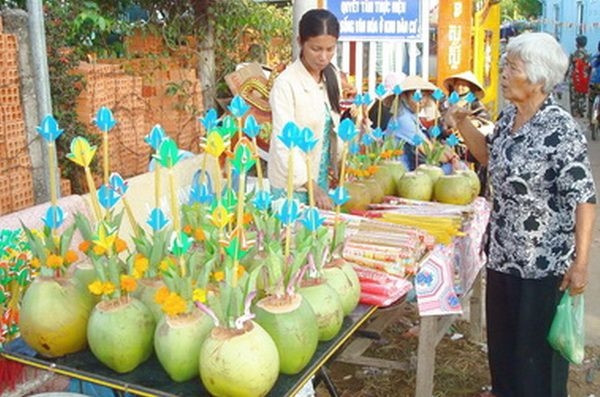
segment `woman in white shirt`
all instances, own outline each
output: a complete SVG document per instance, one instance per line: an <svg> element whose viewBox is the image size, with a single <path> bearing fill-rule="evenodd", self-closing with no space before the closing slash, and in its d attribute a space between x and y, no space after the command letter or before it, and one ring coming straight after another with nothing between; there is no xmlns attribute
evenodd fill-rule
<svg viewBox="0 0 600 397"><path fill-rule="evenodd" d="M308 202L307 192L309 183L313 185L315 202L318 207L330 210L333 206L328 193L328 174L331 167L336 168L341 144L335 132L340 121L340 99L341 85L339 73L331 63L336 47L339 34L339 23L332 13L323 9L314 9L306 12L302 17L299 24L299 43L301 47L300 57L290 65L276 79L270 94L270 102L272 113L272 129L268 166L268 176L274 198L285 196L287 182L289 149L277 138L285 124L291 121L295 122L301 129L310 127L318 141L314 149L307 155L311 157L313 179L309 181L306 166L306 155L297 149L293 150L294 160L293 181L294 197L304 203Z"/></svg>

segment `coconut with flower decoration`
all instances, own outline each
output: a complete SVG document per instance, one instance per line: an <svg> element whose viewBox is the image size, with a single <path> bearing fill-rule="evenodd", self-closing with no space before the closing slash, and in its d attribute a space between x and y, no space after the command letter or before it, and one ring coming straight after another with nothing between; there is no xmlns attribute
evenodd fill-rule
<svg viewBox="0 0 600 397"><path fill-rule="evenodd" d="M258 194L253 204L261 210L254 215L258 222L259 232L271 238L264 242L265 253L264 259L267 279L264 283L265 297L259 300L254 307L257 322L269 333L277 347L280 360L280 372L291 375L300 372L308 363L316 351L318 340L317 320L310 305L297 290L297 283L305 270L304 264L310 247L307 239L292 247L292 237L291 232L300 215L299 204L293 197L292 177L294 169L294 151L300 150L307 155L313 149L317 142L313 132L307 128L301 130L292 121L284 126L279 138L288 150L288 174L287 195L279 209L274 215L265 201L265 197L270 203L270 196ZM305 210L302 223L313 230L323 222L314 204L313 186L309 183L309 208ZM277 218L286 231L282 245L281 234L276 231L266 230L267 225L276 223L270 222L270 218ZM305 155L308 180L312 180L312 166L309 156Z"/></svg>
<svg viewBox="0 0 600 397"><path fill-rule="evenodd" d="M219 228L218 236L222 244L223 260L220 264L219 277L215 271L213 276L217 282L216 291L207 291L206 302L196 301L198 307L213 318L215 325L202 346L199 359L199 371L202 382L210 393L217 396L254 396L267 394L276 381L279 370L279 357L276 346L269 334L257 323L251 320L255 317L251 312L251 303L256 293L255 288L256 281L260 268L256 268L250 273L242 271L240 261L248 253L249 247L244 228L245 188L246 175L254 163L251 146L247 139L243 138L238 140L229 165L238 174L238 187L235 216L235 227L229 226L230 232L224 230L231 218L221 201L220 189L217 190L212 217L213 221Z"/></svg>
<svg viewBox="0 0 600 397"><path fill-rule="evenodd" d="M47 115L37 130L47 143L50 179L51 202L44 219L44 227L42 231L32 230L23 225L23 229L32 251L32 266L39 268L39 275L29 287L23 297L20 318L21 334L26 343L43 356L56 357L82 350L86 347L86 326L94 302L90 295L80 288L74 279L66 277L66 268L78 259L77 254L69 249L75 228L74 224L61 230L66 216L61 207L57 205L54 156L55 156L55 141L62 132L53 116ZM78 157L78 161L88 166L91 159Z"/></svg>

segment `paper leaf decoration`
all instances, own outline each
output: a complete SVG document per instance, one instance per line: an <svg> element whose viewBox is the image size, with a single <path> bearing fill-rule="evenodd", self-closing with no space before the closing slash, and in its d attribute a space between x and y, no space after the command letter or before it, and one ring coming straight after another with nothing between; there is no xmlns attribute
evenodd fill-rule
<svg viewBox="0 0 600 397"><path fill-rule="evenodd" d="M475 95L471 92L469 92L465 95L464 100L469 104L473 102L477 99Z"/></svg>
<svg viewBox="0 0 600 397"><path fill-rule="evenodd" d="M249 115L245 120L243 131L250 139L257 137L260 132L262 128L257 122L254 116L253 115Z"/></svg>
<svg viewBox="0 0 600 397"><path fill-rule="evenodd" d="M299 127L295 123L290 121L285 124L278 138L289 150L296 146L300 133Z"/></svg>
<svg viewBox="0 0 600 397"><path fill-rule="evenodd" d="M263 211L267 211L270 207L272 199L271 193L265 190L262 190L257 192L253 200L252 201L253 205L259 210Z"/></svg>
<svg viewBox="0 0 600 397"><path fill-rule="evenodd" d="M384 84L381 83L376 86L375 92L378 97L381 98L386 94L386 89L384 85Z"/></svg>
<svg viewBox="0 0 600 397"><path fill-rule="evenodd" d="M42 138L48 142L53 142L62 134L64 130L60 129L56 120L52 115L46 115L42 121L40 126L36 127L37 132L42 136Z"/></svg>
<svg viewBox="0 0 600 397"><path fill-rule="evenodd" d="M372 131L372 136L376 139L382 139L384 135L384 133L383 131L379 126Z"/></svg>
<svg viewBox="0 0 600 397"><path fill-rule="evenodd" d="M371 145L374 141L374 139L372 135L367 133L368 134L364 134L361 139L361 143L366 146L367 146Z"/></svg>
<svg viewBox="0 0 600 397"><path fill-rule="evenodd" d="M173 232L170 242L169 251L174 255L179 257L188 252L191 246L191 240L189 236L183 232L178 232L180 233Z"/></svg>
<svg viewBox="0 0 600 397"><path fill-rule="evenodd" d="M302 219L300 221L310 232L315 231L325 222L325 218L321 216L319 211L316 207L311 207L304 211Z"/></svg>
<svg viewBox="0 0 600 397"><path fill-rule="evenodd" d="M236 146L234 153L234 157L230 161L235 170L239 173L247 173L252 167L256 162L249 147L245 143L239 142Z"/></svg>
<svg viewBox="0 0 600 397"><path fill-rule="evenodd" d="M104 184L99 187L97 194L99 202L104 209L109 210L113 208L119 200L120 196L110 187Z"/></svg>
<svg viewBox="0 0 600 397"><path fill-rule="evenodd" d="M221 198L223 206L227 209L228 212L233 213L235 212L238 202L236 191L231 188L227 188L223 190L222 198Z"/></svg>
<svg viewBox="0 0 600 397"><path fill-rule="evenodd" d="M424 143L424 140L420 133L415 133L412 138L412 143L414 146L418 146Z"/></svg>
<svg viewBox="0 0 600 397"><path fill-rule="evenodd" d="M358 154L360 151L360 145L356 142L352 142L349 147L349 153L352 155Z"/></svg>
<svg viewBox="0 0 600 397"><path fill-rule="evenodd" d="M316 145L318 141L313 132L310 128L307 127L302 129L297 140L297 146L305 153L310 152Z"/></svg>
<svg viewBox="0 0 600 397"><path fill-rule="evenodd" d="M439 126L437 125L432 126L429 131L429 136L435 139L436 138L440 136L441 132L441 130Z"/></svg>
<svg viewBox="0 0 600 397"><path fill-rule="evenodd" d="M149 134L144 137L144 141L149 145L156 151L158 150L162 142L166 138L166 134L164 130L161 125L157 124L151 129Z"/></svg>
<svg viewBox="0 0 600 397"><path fill-rule="evenodd" d="M456 91L454 91L449 95L448 99L448 103L451 105L454 105L458 103L460 99L460 97Z"/></svg>
<svg viewBox="0 0 600 397"><path fill-rule="evenodd" d="M338 136L345 142L349 142L357 135L358 131L356 128L355 124L352 119L346 117L340 124L338 128Z"/></svg>
<svg viewBox="0 0 600 397"><path fill-rule="evenodd" d="M346 203L350 198L348 191L345 187L341 186L340 186L335 189L330 191L329 195L333 201L336 206L340 206Z"/></svg>
<svg viewBox="0 0 600 397"><path fill-rule="evenodd" d="M372 99L369 93L365 93L363 94L362 103L363 105L367 105L368 107L372 101Z"/></svg>
<svg viewBox="0 0 600 397"><path fill-rule="evenodd" d="M283 225L289 225L294 223L298 219L299 213L299 206L297 201L293 199L286 199L283 203L276 217L281 221Z"/></svg>
<svg viewBox="0 0 600 397"><path fill-rule="evenodd" d="M241 96L237 95L235 95L230 103L228 107L228 109L232 114L234 117L239 118L243 117L245 114L250 108L250 107L244 100Z"/></svg>
<svg viewBox="0 0 600 397"><path fill-rule="evenodd" d="M402 89L400 86L401 85L395 85L392 90L393 94L397 96L401 94L403 90Z"/></svg>
<svg viewBox="0 0 600 397"><path fill-rule="evenodd" d="M150 213L146 223L151 227L154 232L159 231L165 227L169 221L163 211L159 208L154 208Z"/></svg>
<svg viewBox="0 0 600 397"><path fill-rule="evenodd" d="M353 102L353 104L357 106L361 106L363 103L363 95L361 94L357 94L354 99Z"/></svg>
<svg viewBox="0 0 600 397"><path fill-rule="evenodd" d="M248 251L243 249L240 244L239 239L236 235L235 237L234 236L230 241L230 242L226 248L225 246L225 251L227 255L235 261L236 260L241 260L247 255Z"/></svg>
<svg viewBox="0 0 600 397"><path fill-rule="evenodd" d="M432 94L432 98L437 101L440 101L444 96L444 94L441 89L437 88Z"/></svg>
<svg viewBox="0 0 600 397"><path fill-rule="evenodd" d="M200 117L199 120L205 129L207 133L213 130L217 125L217 113L215 109L211 107L206 113L204 117Z"/></svg>
<svg viewBox="0 0 600 397"><path fill-rule="evenodd" d="M181 159L181 155L177 146L176 142L170 138L165 138L161 144L158 151L158 159L162 167L167 168L171 168L175 166L179 161Z"/></svg>
<svg viewBox="0 0 600 397"><path fill-rule="evenodd" d="M221 127L217 129L225 141L229 140L237 130L237 126L234 118L230 116L227 116L223 118Z"/></svg>
<svg viewBox="0 0 600 397"><path fill-rule="evenodd" d="M94 120L94 122L99 129L104 132L108 132L116 125L116 121L114 118L112 111L108 108L103 106L98 111Z"/></svg>
<svg viewBox="0 0 600 397"><path fill-rule="evenodd" d="M64 220L64 213L61 207L57 206L50 206L47 211L44 219L43 217L44 224L48 227L52 229L57 229L63 224Z"/></svg>
<svg viewBox="0 0 600 397"><path fill-rule="evenodd" d="M86 138L82 137L76 137L71 141L70 148L70 152L66 155L68 159L79 165L83 167L88 167L92 160L96 152L96 146L91 146Z"/></svg>

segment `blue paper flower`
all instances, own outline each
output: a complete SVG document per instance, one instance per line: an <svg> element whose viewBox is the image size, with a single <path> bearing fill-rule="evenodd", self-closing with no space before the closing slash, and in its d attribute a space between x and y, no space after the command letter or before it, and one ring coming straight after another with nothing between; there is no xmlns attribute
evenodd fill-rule
<svg viewBox="0 0 600 397"><path fill-rule="evenodd" d="M288 149L291 149L297 145L298 137L299 139L300 132L299 128L294 122L290 121L285 124L278 138Z"/></svg>
<svg viewBox="0 0 600 397"><path fill-rule="evenodd" d="M51 115L46 115L42 121L40 126L36 127L37 132L48 142L53 142L62 134L64 130L58 128L58 124L55 118Z"/></svg>
<svg viewBox="0 0 600 397"><path fill-rule="evenodd" d="M448 99L448 103L451 105L454 105L459 102L460 98L460 97L456 91L454 91L449 95Z"/></svg>
<svg viewBox="0 0 600 397"><path fill-rule="evenodd" d="M342 205L346 203L350 198L348 191L345 187L341 186L340 186L335 189L330 191L329 194L335 205Z"/></svg>
<svg viewBox="0 0 600 397"><path fill-rule="evenodd" d="M363 103L363 95L361 94L357 94L354 99L353 102L353 104L357 106L361 106Z"/></svg>
<svg viewBox="0 0 600 397"><path fill-rule="evenodd" d="M317 230L324 222L325 218L321 216L319 210L314 207L310 207L304 211L302 219L300 221L308 230L312 232Z"/></svg>
<svg viewBox="0 0 600 397"><path fill-rule="evenodd" d="M360 151L360 147L359 143L355 142L352 142L349 147L349 153L352 155L358 154Z"/></svg>
<svg viewBox="0 0 600 397"><path fill-rule="evenodd" d="M386 89L384 85L384 84L381 83L376 86L375 92L378 97L381 98L386 94Z"/></svg>
<svg viewBox="0 0 600 397"><path fill-rule="evenodd" d="M275 216L281 221L283 225L289 225L294 223L298 219L299 213L299 206L297 201L293 199L286 199L283 203L278 214Z"/></svg>
<svg viewBox="0 0 600 397"><path fill-rule="evenodd" d="M167 225L169 221L163 211L159 208L154 208L150 213L146 223L151 227L154 232L159 231Z"/></svg>
<svg viewBox="0 0 600 397"><path fill-rule="evenodd" d="M206 113L204 117L200 117L199 120L204 127L207 132L208 132L214 129L217 125L217 113L215 109L211 107Z"/></svg>
<svg viewBox="0 0 600 397"><path fill-rule="evenodd" d="M196 182L191 186L189 199L191 204L197 202L201 204L207 204L211 202L214 197L214 193L213 193L209 182L207 182L200 184Z"/></svg>
<svg viewBox="0 0 600 397"><path fill-rule="evenodd" d="M438 87L432 94L432 98L437 101L439 101L444 97L444 93Z"/></svg>
<svg viewBox="0 0 600 397"><path fill-rule="evenodd" d="M234 117L239 118L243 117L248 110L250 109L250 107L244 100L241 96L237 95L235 96L234 96L228 107L228 109L232 114Z"/></svg>
<svg viewBox="0 0 600 397"><path fill-rule="evenodd" d="M399 124L397 119L395 118L391 118L388 123L386 130L386 132L393 131L399 128Z"/></svg>
<svg viewBox="0 0 600 397"><path fill-rule="evenodd" d="M368 106L372 101L372 99L369 93L364 93L363 96L362 101L363 105L367 105Z"/></svg>
<svg viewBox="0 0 600 397"><path fill-rule="evenodd" d="M156 124L151 130L149 134L144 137L144 141L149 145L156 151L158 150L162 142L166 137L165 131L160 124Z"/></svg>
<svg viewBox="0 0 600 397"><path fill-rule="evenodd" d="M103 184L99 189L97 195L98 193L98 199L103 208L108 210L114 207L117 202L119 201L120 197L118 193L109 186Z"/></svg>
<svg viewBox="0 0 600 397"><path fill-rule="evenodd" d="M412 96L412 99L416 102L420 102L423 98L423 96L421 90L417 89L418 90L415 90Z"/></svg>
<svg viewBox="0 0 600 397"><path fill-rule="evenodd" d="M395 85L392 90L393 94L397 96L401 94L403 90L402 89L400 86L401 85Z"/></svg>
<svg viewBox="0 0 600 397"><path fill-rule="evenodd" d="M256 194L252 202L253 204L258 210L265 211L269 210L271 205L272 200L272 196L269 191L263 190L259 190Z"/></svg>
<svg viewBox="0 0 600 397"><path fill-rule="evenodd" d="M346 117L340 124L338 128L338 136L345 142L349 142L357 135L358 131L352 119Z"/></svg>
<svg viewBox="0 0 600 397"><path fill-rule="evenodd" d="M110 187L119 195L123 195L127 192L128 188L128 183L121 177L119 173L114 172L110 175L109 182Z"/></svg>
<svg viewBox="0 0 600 397"><path fill-rule="evenodd" d="M313 132L310 128L306 127L301 130L301 131L297 140L297 145L303 152L307 153L311 151L315 146L318 141Z"/></svg>
<svg viewBox="0 0 600 397"><path fill-rule="evenodd" d="M367 146L371 145L374 141L374 139L372 135L367 133L368 134L364 134L361 139L361 143L366 146Z"/></svg>
<svg viewBox="0 0 600 397"><path fill-rule="evenodd" d="M50 206L47 211L44 219L43 217L44 224L48 227L52 229L57 229L63 224L64 220L64 213L60 206Z"/></svg>
<svg viewBox="0 0 600 397"><path fill-rule="evenodd" d="M441 130L438 125L434 125L434 126L430 128L429 132L429 136L435 139L436 138L440 136L441 132Z"/></svg>
<svg viewBox="0 0 600 397"><path fill-rule="evenodd" d="M477 99L475 95L471 92L469 92L465 95L464 99L467 103L471 103L475 101Z"/></svg>
<svg viewBox="0 0 600 397"><path fill-rule="evenodd" d="M460 142L458 137L454 134L451 134L446 140L446 144L451 147L453 147L457 145Z"/></svg>
<svg viewBox="0 0 600 397"><path fill-rule="evenodd" d="M257 122L254 116L253 115L249 115L245 120L243 131L250 139L255 138L260 132L262 128Z"/></svg>
<svg viewBox="0 0 600 397"><path fill-rule="evenodd" d="M372 136L376 139L382 139L384 135L384 133L383 131L379 126L372 131Z"/></svg>
<svg viewBox="0 0 600 397"><path fill-rule="evenodd" d="M423 139L422 135L417 133L412 136L412 143L414 146L418 146L424 143L424 139Z"/></svg>
<svg viewBox="0 0 600 397"><path fill-rule="evenodd" d="M102 106L98 111L94 120L94 121L97 126L101 131L106 132L110 131L116 124L116 120L114 118L112 111L106 107Z"/></svg>

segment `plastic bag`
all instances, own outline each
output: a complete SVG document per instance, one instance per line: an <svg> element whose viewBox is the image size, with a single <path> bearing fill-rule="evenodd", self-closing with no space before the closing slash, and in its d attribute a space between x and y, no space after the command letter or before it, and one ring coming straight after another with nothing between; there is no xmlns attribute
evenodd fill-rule
<svg viewBox="0 0 600 397"><path fill-rule="evenodd" d="M584 345L585 341L584 328L584 298L582 293L571 297L568 290L566 290L557 308L547 339L551 346L573 364L581 364L584 357Z"/></svg>

